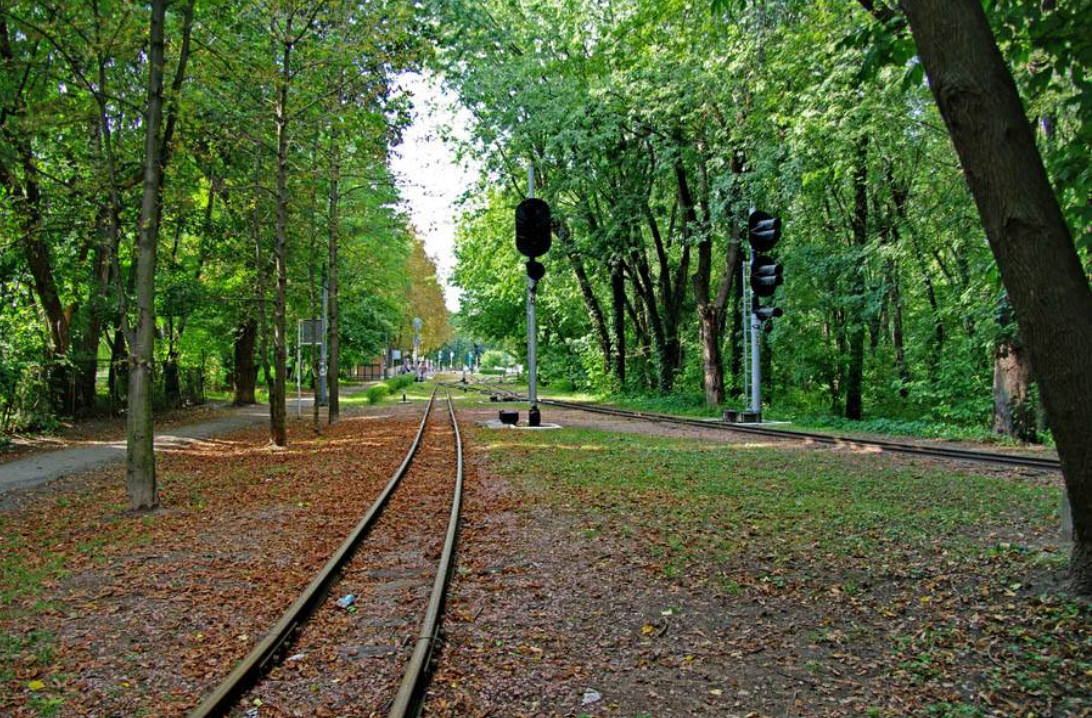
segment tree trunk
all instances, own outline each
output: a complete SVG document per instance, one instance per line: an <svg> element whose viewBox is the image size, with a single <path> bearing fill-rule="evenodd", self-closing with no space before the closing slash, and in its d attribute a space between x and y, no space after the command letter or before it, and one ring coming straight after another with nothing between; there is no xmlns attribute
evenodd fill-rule
<svg viewBox="0 0 1092 718"><path fill-rule="evenodd" d="M1092 291L1042 162L1009 67L998 50L980 0L902 0L939 110L948 128L981 217L1030 358L1060 456L1073 516L1074 540L1070 567L1075 591L1092 595L1092 441L1088 440L1088 427L1092 425Z"/></svg>
<svg viewBox="0 0 1092 718"><path fill-rule="evenodd" d="M618 260L611 261L612 320L614 335L614 373L619 383L619 388L624 390L626 379L626 349L625 326L625 280L622 262Z"/></svg>
<svg viewBox="0 0 1092 718"><path fill-rule="evenodd" d="M256 403L257 366L255 362L255 348L257 337L257 322L252 318L248 318L236 329L234 347L234 362L233 379L234 397L233 404L238 405L251 405Z"/></svg>
<svg viewBox="0 0 1092 718"><path fill-rule="evenodd" d="M112 415L120 415L122 399L120 388L123 385L127 386L128 380L128 361L126 353L126 343L124 335L121 329L115 329L113 339L110 343L111 353L110 365L108 372L108 393Z"/></svg>
<svg viewBox="0 0 1092 718"><path fill-rule="evenodd" d="M892 312L892 338L895 356L895 367L900 380L899 394L904 399L909 397L909 385L912 379L906 356L902 294L897 265L892 261L889 270L889 280L890 284L889 295Z"/></svg>
<svg viewBox="0 0 1092 718"><path fill-rule="evenodd" d="M328 238L328 308L329 316L328 339L329 343L327 377L328 395L328 424L332 425L338 422L340 417L339 400L339 353L340 347L339 324L338 248L340 224L340 148L336 118L331 126L330 171Z"/></svg>
<svg viewBox="0 0 1092 718"><path fill-rule="evenodd" d="M145 123L145 154L143 187L137 255L136 294L137 318L130 344L127 429L127 483L129 507L132 511L152 509L159 505L155 469L152 393L155 329L155 273L160 211L159 190L162 167L159 141L163 112L164 29L167 0L152 0L148 64L149 78Z"/></svg>
<svg viewBox="0 0 1092 718"><path fill-rule="evenodd" d="M581 291L582 298L589 314L603 360L604 372L611 372L612 344L602 309L589 280L581 259L573 253L568 253L567 255L576 277Z"/></svg>
<svg viewBox="0 0 1092 718"><path fill-rule="evenodd" d="M170 349L163 366L163 381L165 401L167 407L172 408L179 408L182 404L182 400L177 351Z"/></svg>
<svg viewBox="0 0 1092 718"><path fill-rule="evenodd" d="M723 363L719 338L718 317L710 305L698 308L703 364L703 385L706 404L711 407L720 406L724 401Z"/></svg>
<svg viewBox="0 0 1092 718"><path fill-rule="evenodd" d="M282 447L287 445L286 415L287 363L286 310L288 194L287 185L289 136L288 131L289 119L287 103L291 78L291 57L292 45L287 39L291 32L290 22L285 40L282 46L281 73L275 110L275 119L277 139L276 208L276 237L274 251L276 278L274 317L274 379L273 392L270 398L271 439L274 444Z"/></svg>
<svg viewBox="0 0 1092 718"><path fill-rule="evenodd" d="M732 315L731 334L730 338L731 344L730 370L732 379L732 392L734 397L741 397L743 392L743 333L746 329L743 320L743 283L736 276L733 286L731 307ZM741 271L737 266L736 273Z"/></svg>
<svg viewBox="0 0 1092 718"><path fill-rule="evenodd" d="M864 258L864 248L867 243L868 208L867 197L868 170L867 163L867 138L858 139L856 151L857 155L853 179L855 201L852 222L852 231L855 248L859 251L859 259L853 270L852 289L855 302L847 322L849 326L849 350L846 386L845 418L860 421L863 417L863 391L864 347L866 319L864 315L866 296L863 262Z"/></svg>
<svg viewBox="0 0 1092 718"><path fill-rule="evenodd" d="M993 426L996 433L1028 443L1035 443L1037 430L1036 413L1030 400L1031 368L1025 351L1018 338L1010 340L1002 340L997 343L994 355L994 376L993 385L994 407Z"/></svg>

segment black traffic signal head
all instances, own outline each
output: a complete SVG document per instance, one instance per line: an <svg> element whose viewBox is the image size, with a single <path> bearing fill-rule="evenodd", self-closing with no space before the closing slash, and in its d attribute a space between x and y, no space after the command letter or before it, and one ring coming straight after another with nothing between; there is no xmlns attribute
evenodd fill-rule
<svg viewBox="0 0 1092 718"><path fill-rule="evenodd" d="M752 312L755 317L763 323L771 319L783 316L783 309L773 306L762 306L757 295L752 299Z"/></svg>
<svg viewBox="0 0 1092 718"><path fill-rule="evenodd" d="M539 262L531 258L526 264L526 271L529 278L537 282L542 279L545 273L545 267Z"/></svg>
<svg viewBox="0 0 1092 718"><path fill-rule="evenodd" d="M543 200L536 198L528 198L521 202L515 211L516 245L519 252L528 257L533 258L546 254L550 249L552 241L551 230L552 225L549 205Z"/></svg>
<svg viewBox="0 0 1092 718"><path fill-rule="evenodd" d="M753 249L757 252L766 252L771 250L781 238L781 220L764 212L756 210L751 212L748 219L748 238Z"/></svg>
<svg viewBox="0 0 1092 718"><path fill-rule="evenodd" d="M772 306L768 307L758 305L757 300L753 307L753 312L756 318L764 322L771 319L783 316L783 311L781 308Z"/></svg>
<svg viewBox="0 0 1092 718"><path fill-rule="evenodd" d="M756 255L751 265L751 285L756 296L767 297L774 295L777 286L783 284L783 271L781 266L768 256Z"/></svg>

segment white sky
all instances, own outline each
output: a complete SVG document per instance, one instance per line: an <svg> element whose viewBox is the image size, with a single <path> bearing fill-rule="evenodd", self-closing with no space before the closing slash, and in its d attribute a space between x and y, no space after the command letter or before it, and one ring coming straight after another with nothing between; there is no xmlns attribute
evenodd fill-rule
<svg viewBox="0 0 1092 718"><path fill-rule="evenodd" d="M459 213L458 200L477 180L479 169L474 162L457 160L454 148L443 140L441 134L449 127L458 138L466 138L470 115L458 106L456 98L442 89L436 78L413 73L399 77L399 86L411 93L414 99L414 120L403 136L403 143L393 150L392 166L403 201L403 206L424 242L427 253L436 261L448 308L455 312L459 306L459 291L449 283L454 263L455 221Z"/></svg>

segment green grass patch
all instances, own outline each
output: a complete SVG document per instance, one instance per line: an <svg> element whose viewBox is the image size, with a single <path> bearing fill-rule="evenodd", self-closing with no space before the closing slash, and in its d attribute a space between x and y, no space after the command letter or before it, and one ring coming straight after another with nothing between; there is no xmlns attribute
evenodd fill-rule
<svg viewBox="0 0 1092 718"><path fill-rule="evenodd" d="M504 434L506 450L498 455L505 472L531 480L533 490L562 501L574 493L594 505L630 502L664 512L682 529L703 527L698 542L729 554L742 543L775 545L782 558L818 550L843 555L858 555L884 548L898 552L944 539L952 550L963 550L984 524L1008 521L1048 523L1059 501L1058 489L986 476L966 475L952 476L947 470L902 466L880 458L823 451L785 450L756 443L722 444L565 428L557 432ZM679 541L663 538L668 554L693 553L694 540Z"/></svg>
<svg viewBox="0 0 1092 718"><path fill-rule="evenodd" d="M42 595L44 582L63 575L65 560L64 556L46 549L30 552L24 550L24 540L19 536L4 535L3 550L0 554L0 609L6 610L16 603ZM5 522L0 521L0 536L5 534Z"/></svg>
<svg viewBox="0 0 1092 718"><path fill-rule="evenodd" d="M1092 609L1061 592L1065 552L1056 544L1060 488L1047 479L994 477L948 464L893 461L887 456L787 447L760 441L729 443L566 428L548 433L471 430L498 474L510 479L528 499L576 518L570 541L608 545L641 558L651 580L666 580L739 605L777 598L785 613L766 618L786 628L810 624L809 643L863 652L882 667L884 681L924 700L917 713L950 716L993 715L976 700L961 702L951 688L965 683L986 686L1005 702L1036 707L1035 714L1080 714L1088 705L1085 685L1092 672ZM804 667L821 677L825 659Z"/></svg>

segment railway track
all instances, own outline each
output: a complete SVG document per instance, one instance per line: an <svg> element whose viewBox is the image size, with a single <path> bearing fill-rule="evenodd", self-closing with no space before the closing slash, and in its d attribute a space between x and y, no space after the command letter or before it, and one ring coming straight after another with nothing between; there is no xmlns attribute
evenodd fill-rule
<svg viewBox="0 0 1092 718"><path fill-rule="evenodd" d="M876 439L862 439L826 434L711 421L647 412L630 411L596 404L539 398L539 404L635 420L691 426L820 445L878 452L889 452L958 461L1036 469L1046 471L1061 471L1060 462L1056 459L1007 454ZM503 397L511 400L526 401L526 397L512 392L469 385L448 384L462 390Z"/></svg>
<svg viewBox="0 0 1092 718"><path fill-rule="evenodd" d="M266 713L255 706L265 705L284 714L311 714L317 706L312 702L340 696L343 706L334 711L371 714L384 711L391 718L417 715L427 681L430 658L437 641L447 588L453 570L463 492L463 454L461 436L449 391L445 398L450 427L432 410L437 401L437 388L428 401L415 438L402 462L376 500L314 578L254 648L190 714L190 718ZM299 670L308 654L321 666L309 673ZM353 601L336 603L331 591L336 583L340 594L353 595ZM416 622L417 629L408 641L405 634ZM335 664L346 668L342 675L329 668ZM314 688L325 679L329 684L324 691ZM284 662L299 661L290 668Z"/></svg>

